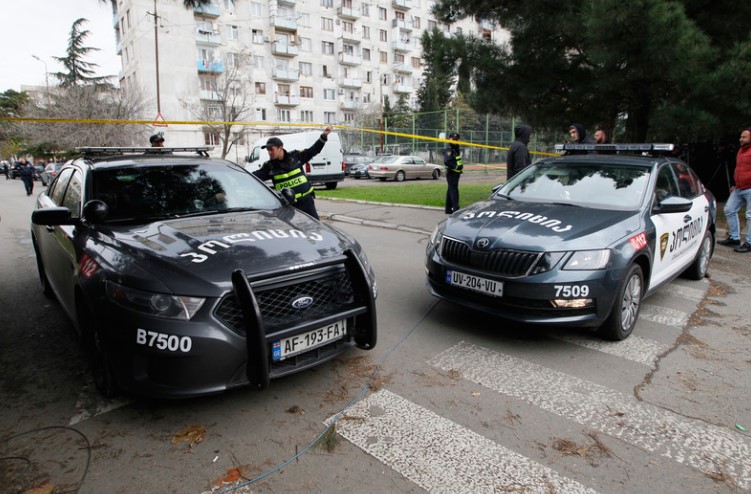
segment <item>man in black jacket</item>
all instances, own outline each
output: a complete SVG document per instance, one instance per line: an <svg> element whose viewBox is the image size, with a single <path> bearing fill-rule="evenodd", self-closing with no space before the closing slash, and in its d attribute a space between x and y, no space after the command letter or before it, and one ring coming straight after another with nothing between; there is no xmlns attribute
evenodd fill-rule
<svg viewBox="0 0 751 494"><path fill-rule="evenodd" d="M308 161L321 152L331 131L331 127L327 126L318 140L309 148L305 150L286 151L283 147L283 143L278 137L270 137L262 148L268 151L270 160L264 163L259 170L252 173L263 181L272 180L274 189L279 190L286 188L291 189L294 193L296 201L293 206L319 220L314 201L314 192L303 167Z"/></svg>
<svg viewBox="0 0 751 494"><path fill-rule="evenodd" d="M446 167L447 190L445 206L445 214L451 214L459 209L459 190L458 188L459 180L463 171L463 164L460 147L457 142L460 137L458 133L453 132L448 136L451 141L444 149L444 164Z"/></svg>
<svg viewBox="0 0 751 494"><path fill-rule="evenodd" d="M514 128L515 136L515 140L509 148L507 155L507 182L516 174L531 164L531 157L527 147L531 136L532 128L527 125L519 125Z"/></svg>

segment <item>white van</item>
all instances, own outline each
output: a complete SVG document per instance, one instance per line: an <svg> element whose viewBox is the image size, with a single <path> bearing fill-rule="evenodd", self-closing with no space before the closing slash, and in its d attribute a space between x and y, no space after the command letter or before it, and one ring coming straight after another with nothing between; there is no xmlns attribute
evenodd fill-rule
<svg viewBox="0 0 751 494"><path fill-rule="evenodd" d="M305 171L312 185L324 184L327 189L335 189L339 181L344 181L344 166L343 153L340 138L337 133L332 132L328 135L328 139L321 152L305 164ZM312 146L322 133L317 131L272 136L281 139L285 150L289 151L306 149ZM256 140L250 155L245 160L245 169L251 172L258 170L269 158L267 150L261 148L272 135Z"/></svg>

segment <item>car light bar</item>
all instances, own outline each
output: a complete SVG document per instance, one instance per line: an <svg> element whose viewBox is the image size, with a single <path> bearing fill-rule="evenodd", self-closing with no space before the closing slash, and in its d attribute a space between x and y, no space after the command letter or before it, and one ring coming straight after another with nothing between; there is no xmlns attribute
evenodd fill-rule
<svg viewBox="0 0 751 494"><path fill-rule="evenodd" d="M133 146L129 147L75 147L76 150L85 156L106 155L144 154L169 154L175 152L194 152L203 156L208 156L208 152L213 150L213 146L183 147L138 147Z"/></svg>
<svg viewBox="0 0 751 494"><path fill-rule="evenodd" d="M603 153L636 152L670 152L674 150L675 145L671 143L630 143L608 144L590 144L572 143L570 144L555 144L555 150L559 152L566 151L589 151Z"/></svg>

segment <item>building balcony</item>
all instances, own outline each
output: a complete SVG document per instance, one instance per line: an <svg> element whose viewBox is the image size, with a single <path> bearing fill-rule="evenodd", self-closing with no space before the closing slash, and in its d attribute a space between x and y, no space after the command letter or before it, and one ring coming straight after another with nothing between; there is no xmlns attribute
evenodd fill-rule
<svg viewBox="0 0 751 494"><path fill-rule="evenodd" d="M289 6L294 7L296 4L296 0L276 0L276 4L279 5ZM273 4L273 2L275 0L271 0Z"/></svg>
<svg viewBox="0 0 751 494"><path fill-rule="evenodd" d="M350 54L341 52L339 55L339 63L343 65L351 65L353 66L362 64L362 56L358 55Z"/></svg>
<svg viewBox="0 0 751 494"><path fill-rule="evenodd" d="M355 20L359 19L361 15L360 13L359 6L353 4L352 7L345 7L341 5L337 7L337 15L341 18L351 20Z"/></svg>
<svg viewBox="0 0 751 494"><path fill-rule="evenodd" d="M224 63L220 61L212 61L200 59L196 61L197 69L199 73L223 73L225 69L224 67Z"/></svg>
<svg viewBox="0 0 751 494"><path fill-rule="evenodd" d="M271 16L271 25L276 29L287 31L297 31L297 25L296 18L289 19L289 18L277 16Z"/></svg>
<svg viewBox="0 0 751 494"><path fill-rule="evenodd" d="M272 43L271 47L272 49L272 53L276 55L288 57L293 57L298 55L298 50L297 46L288 44L281 43L277 41Z"/></svg>
<svg viewBox="0 0 751 494"><path fill-rule="evenodd" d="M395 8L404 10L408 10L412 8L412 1L410 0L392 0L392 6Z"/></svg>
<svg viewBox="0 0 751 494"><path fill-rule="evenodd" d="M393 70L397 73L410 74L414 71L411 65L404 63L395 63L393 66Z"/></svg>
<svg viewBox="0 0 751 494"><path fill-rule="evenodd" d="M345 77L341 77L338 81L338 86L345 88L362 88L362 80L359 78Z"/></svg>
<svg viewBox="0 0 751 494"><path fill-rule="evenodd" d="M287 96L281 95L275 95L274 99L274 103L279 106L296 106L300 104L300 96L288 95Z"/></svg>
<svg viewBox="0 0 751 494"><path fill-rule="evenodd" d="M343 110L359 110L363 108L363 103L358 100L341 100L340 103L339 108Z"/></svg>
<svg viewBox="0 0 751 494"><path fill-rule="evenodd" d="M404 83L393 83L391 89L392 87L392 92L395 94L410 94L414 92L414 88L410 85L408 85Z"/></svg>
<svg viewBox="0 0 751 494"><path fill-rule="evenodd" d="M412 51L415 44L416 43L412 43L408 40L401 41L395 41L391 43L391 46L394 51L405 53Z"/></svg>
<svg viewBox="0 0 751 494"><path fill-rule="evenodd" d="M196 41L204 44L217 45L221 44L221 35L217 32L213 32L200 30L196 30L195 37Z"/></svg>
<svg viewBox="0 0 751 494"><path fill-rule="evenodd" d="M404 19L396 19L396 18L392 20L392 28L396 28L407 31L412 31L413 27L413 23Z"/></svg>
<svg viewBox="0 0 751 494"><path fill-rule="evenodd" d="M358 30L354 30L352 31L342 31L338 38L344 42L349 42L359 44L362 40L362 33Z"/></svg>
<svg viewBox="0 0 751 494"><path fill-rule="evenodd" d="M211 90L200 90L200 96L199 94L200 99L205 100L211 100L216 101L221 99L220 95L215 91Z"/></svg>
<svg viewBox="0 0 751 494"><path fill-rule="evenodd" d="M116 54L118 55L122 55L122 41L117 41L116 44Z"/></svg>
<svg viewBox="0 0 751 494"><path fill-rule="evenodd" d="M299 81L299 70L295 70L274 68L272 72L272 78L276 80L285 81Z"/></svg>
<svg viewBox="0 0 751 494"><path fill-rule="evenodd" d="M212 4L208 5L199 5L194 7L194 15L198 15L208 17L219 17L221 13L220 9L217 5Z"/></svg>

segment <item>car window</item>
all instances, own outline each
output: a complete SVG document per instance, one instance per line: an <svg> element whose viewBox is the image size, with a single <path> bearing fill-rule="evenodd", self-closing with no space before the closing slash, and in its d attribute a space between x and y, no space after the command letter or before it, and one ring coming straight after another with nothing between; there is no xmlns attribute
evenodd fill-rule
<svg viewBox="0 0 751 494"><path fill-rule="evenodd" d="M670 196L678 196L680 195L677 183L671 167L667 165L662 165L658 171L655 191L658 201L661 201Z"/></svg>
<svg viewBox="0 0 751 494"><path fill-rule="evenodd" d="M418 165L425 165L426 162L423 159L419 158L413 158L414 163Z"/></svg>
<svg viewBox="0 0 751 494"><path fill-rule="evenodd" d="M62 200L61 205L71 210L71 215L74 219L80 217L81 205L81 175L76 170L73 174L65 190Z"/></svg>
<svg viewBox="0 0 751 494"><path fill-rule="evenodd" d="M251 175L238 167L213 163L161 166L144 166L100 169L93 172L93 197L105 202L109 208L107 221L139 220L147 218L171 217L192 214L226 211L232 209L274 209L280 207L280 201L270 189Z"/></svg>
<svg viewBox="0 0 751 494"><path fill-rule="evenodd" d="M678 180L679 189L681 196L688 199L692 199L702 194L699 179L688 166L682 163L673 163L673 170Z"/></svg>
<svg viewBox="0 0 751 494"><path fill-rule="evenodd" d="M49 195L54 203L59 206L62 204L63 196L65 192L65 189L73 173L73 169L69 168L58 175L57 180L52 184L50 188Z"/></svg>
<svg viewBox="0 0 751 494"><path fill-rule="evenodd" d="M525 201L563 203L582 206L606 209L629 210L638 209L642 202L650 178L650 167L644 166L593 163L545 162L540 164L535 164L527 168L498 190L496 194L516 200Z"/></svg>

